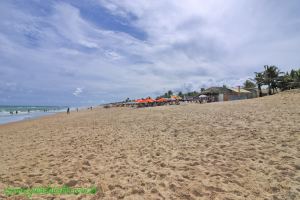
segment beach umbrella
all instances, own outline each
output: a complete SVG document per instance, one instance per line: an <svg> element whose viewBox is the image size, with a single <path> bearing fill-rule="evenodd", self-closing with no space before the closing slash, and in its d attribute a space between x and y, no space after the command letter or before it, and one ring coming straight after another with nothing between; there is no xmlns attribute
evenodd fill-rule
<svg viewBox="0 0 300 200"><path fill-rule="evenodd" d="M142 99L138 99L134 101L137 103L144 103L144 100Z"/></svg>
<svg viewBox="0 0 300 200"><path fill-rule="evenodd" d="M134 101L137 103L152 103L156 101L151 98L147 98L145 99L138 99Z"/></svg>
<svg viewBox="0 0 300 200"><path fill-rule="evenodd" d="M180 96L172 95L171 97L172 99L181 100L182 98Z"/></svg>
<svg viewBox="0 0 300 200"><path fill-rule="evenodd" d="M151 98L146 98L148 99L145 99L147 103L152 103L156 101Z"/></svg>
<svg viewBox="0 0 300 200"><path fill-rule="evenodd" d="M163 98L159 98L161 99L157 99L156 102L167 102L167 99Z"/></svg>

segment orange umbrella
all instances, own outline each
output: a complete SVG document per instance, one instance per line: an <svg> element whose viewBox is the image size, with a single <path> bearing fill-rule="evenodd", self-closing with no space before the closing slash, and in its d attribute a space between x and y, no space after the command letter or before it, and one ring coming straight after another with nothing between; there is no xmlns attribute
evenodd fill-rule
<svg viewBox="0 0 300 200"><path fill-rule="evenodd" d="M148 99L139 99L135 100L135 102L140 103L152 103L156 101L151 98L146 98Z"/></svg>
<svg viewBox="0 0 300 200"><path fill-rule="evenodd" d="M138 99L134 101L138 103L143 103L144 100L142 99Z"/></svg>
<svg viewBox="0 0 300 200"><path fill-rule="evenodd" d="M156 101L151 98L147 98L147 99L144 100L148 103L152 103Z"/></svg>
<svg viewBox="0 0 300 200"><path fill-rule="evenodd" d="M164 98L159 98L161 99L157 99L156 102L166 102L168 100Z"/></svg>

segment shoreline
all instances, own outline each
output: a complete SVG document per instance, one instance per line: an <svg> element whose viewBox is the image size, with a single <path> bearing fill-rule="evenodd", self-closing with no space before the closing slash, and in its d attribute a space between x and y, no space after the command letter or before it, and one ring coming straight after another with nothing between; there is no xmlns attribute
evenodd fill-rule
<svg viewBox="0 0 300 200"><path fill-rule="evenodd" d="M0 116L1 117L6 118L4 117L11 118L9 117L13 118L22 117L19 119L13 119L9 120L6 122L0 122L0 126L3 125L19 122L20 122L37 119L41 118L58 114L62 113L66 113L66 110L62 110L58 111L49 111L45 112L41 111L34 111L29 113L21 114L16 114L4 116ZM79 107L78 110L78 112L84 111L82 110L89 108L87 107ZM76 113L76 107L72 107L71 109L70 107L70 112L74 113L75 111Z"/></svg>
<svg viewBox="0 0 300 200"><path fill-rule="evenodd" d="M52 117L56 115L62 114L60 113L62 112L59 112L55 113L49 113L45 115L33 117L32 118L17 120L18 121L13 121L4 123L0 123L0 127L8 125L12 125L21 123L26 122L28 122L41 119Z"/></svg>

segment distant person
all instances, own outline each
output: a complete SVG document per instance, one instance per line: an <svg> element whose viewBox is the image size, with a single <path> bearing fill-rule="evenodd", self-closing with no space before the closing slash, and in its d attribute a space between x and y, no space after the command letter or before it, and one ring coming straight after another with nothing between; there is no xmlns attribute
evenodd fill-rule
<svg viewBox="0 0 300 200"><path fill-rule="evenodd" d="M92 107L89 108L92 110Z"/></svg>
<svg viewBox="0 0 300 200"><path fill-rule="evenodd" d="M76 108L77 113L78 112L78 108Z"/></svg>
<svg viewBox="0 0 300 200"><path fill-rule="evenodd" d="M13 113L13 111L10 111L11 116Z"/></svg>
<svg viewBox="0 0 300 200"><path fill-rule="evenodd" d="M67 110L67 114L70 114L70 108L68 106Z"/></svg>
<svg viewBox="0 0 300 200"><path fill-rule="evenodd" d="M16 114L18 114L18 111L16 109Z"/></svg>
<svg viewBox="0 0 300 200"><path fill-rule="evenodd" d="M28 109L28 113L30 113L30 109Z"/></svg>

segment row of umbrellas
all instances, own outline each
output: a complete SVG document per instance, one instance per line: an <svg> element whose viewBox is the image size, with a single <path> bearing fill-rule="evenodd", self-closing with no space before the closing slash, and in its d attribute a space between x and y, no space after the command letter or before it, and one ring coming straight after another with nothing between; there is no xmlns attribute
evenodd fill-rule
<svg viewBox="0 0 300 200"><path fill-rule="evenodd" d="M162 102L168 102L172 101L181 100L182 98L178 96L171 96L171 98L161 98L155 99L157 100L150 98L152 97L149 97L145 99L138 99L134 101L137 103L147 103ZM205 95L203 95L203 94L198 97L201 99L205 99L209 96Z"/></svg>
<svg viewBox="0 0 300 200"><path fill-rule="evenodd" d="M183 99L182 98L178 96L171 96L171 98L163 98L153 99L150 97L149 97L145 99L138 99L134 101L137 103L147 103L162 102L169 102L179 100Z"/></svg>
<svg viewBox="0 0 300 200"><path fill-rule="evenodd" d="M144 99L138 99L134 101L137 103L147 103L162 102L168 102L169 100L165 98L160 98L155 100L151 98L148 98Z"/></svg>

